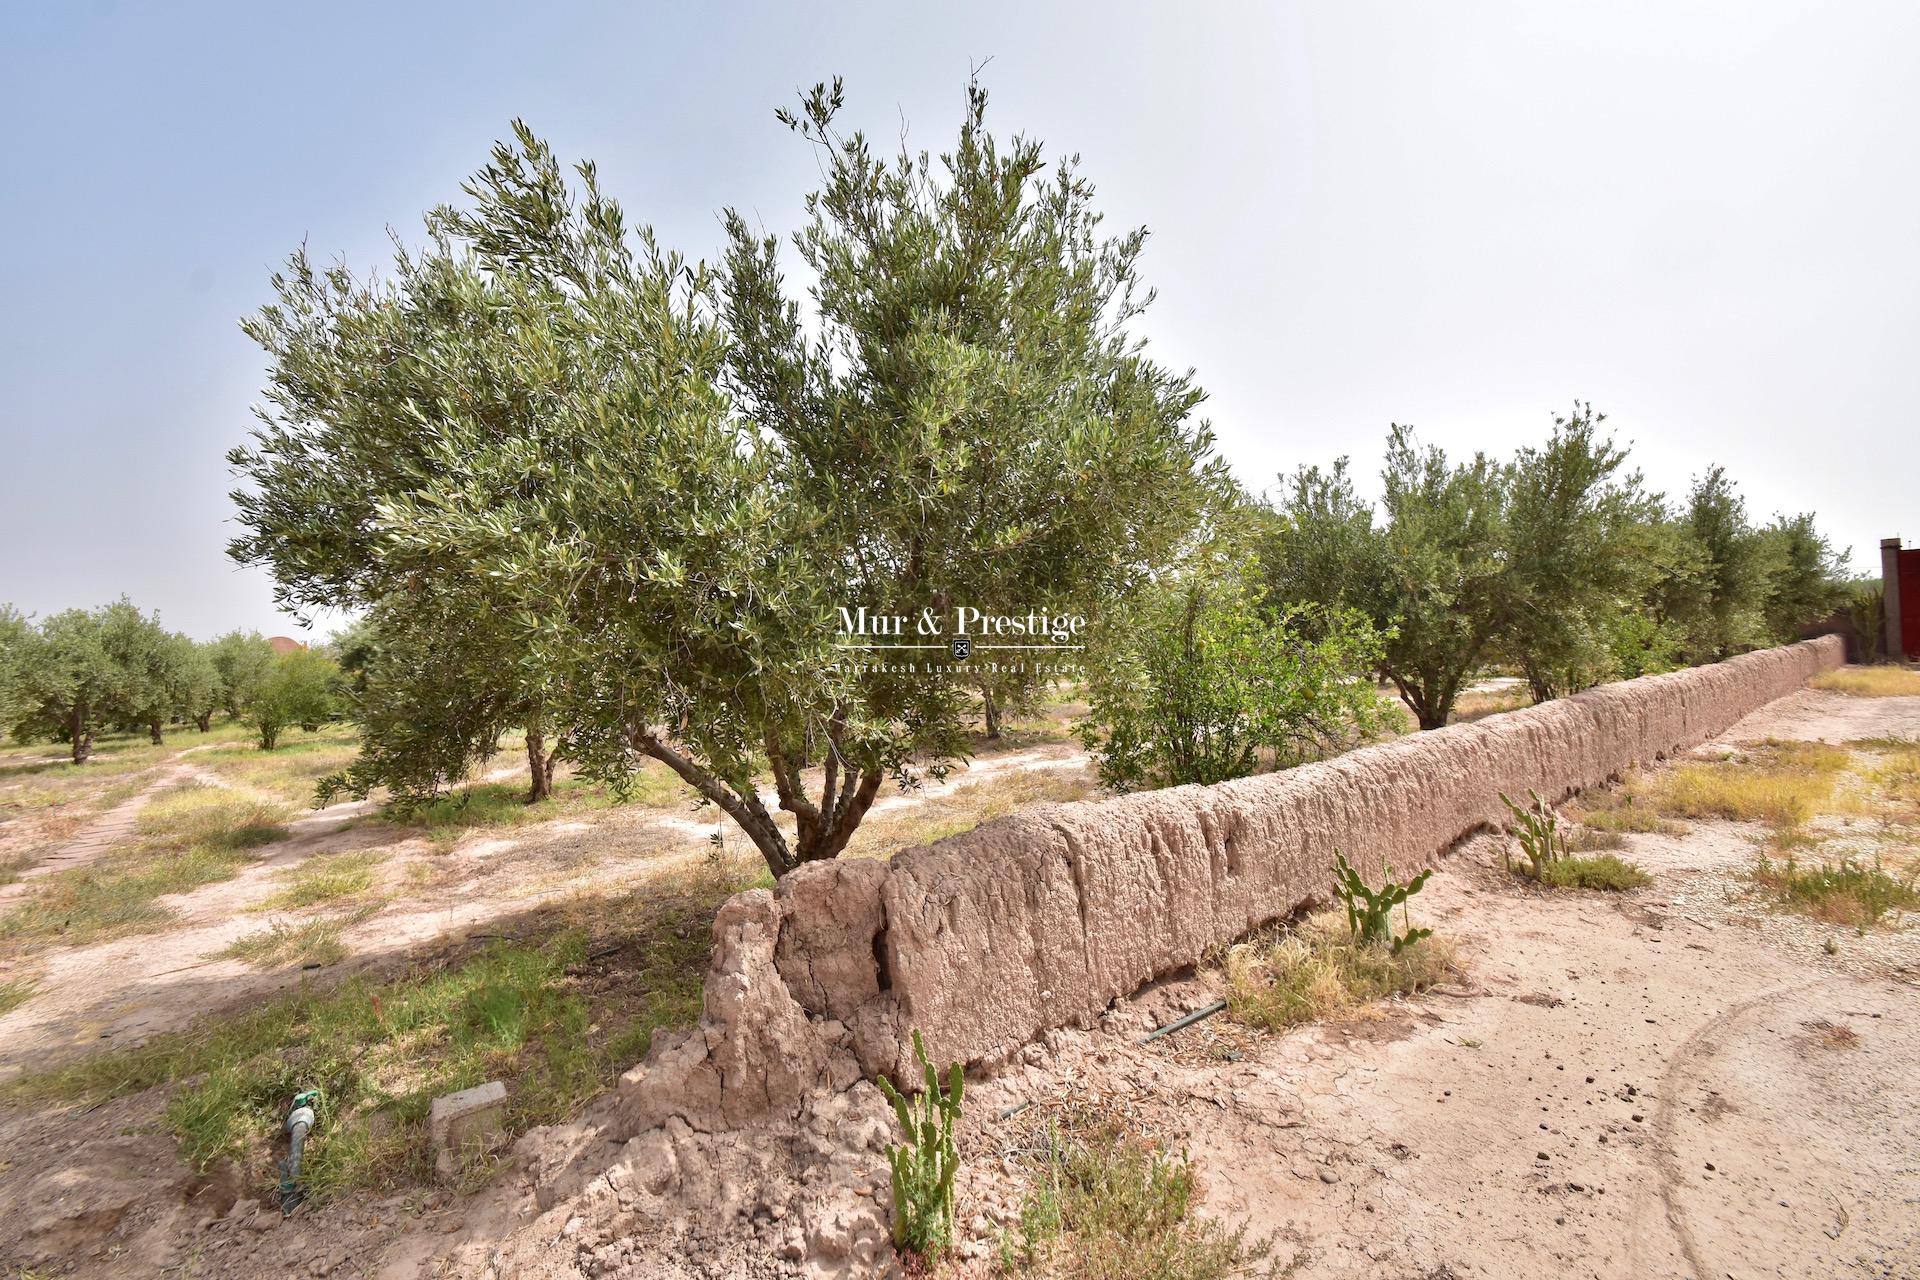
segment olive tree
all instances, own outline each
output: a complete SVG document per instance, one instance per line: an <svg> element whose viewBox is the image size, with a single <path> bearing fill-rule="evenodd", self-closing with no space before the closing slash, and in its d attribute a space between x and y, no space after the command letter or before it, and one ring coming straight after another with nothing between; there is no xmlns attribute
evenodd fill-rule
<svg viewBox="0 0 1920 1280"><path fill-rule="evenodd" d="M1499 644L1525 676L1535 701L1544 701L1600 682L1614 674L1618 617L1637 612L1647 584L1647 563L1636 556L1639 526L1658 516L1658 499L1643 494L1638 473L1624 473L1627 452L1599 433L1606 416L1578 402L1568 416L1555 416L1552 434L1543 445L1518 450L1506 478L1504 570L1500 589L1506 611Z"/></svg>
<svg viewBox="0 0 1920 1280"><path fill-rule="evenodd" d="M1425 730L1445 725L1461 688L1480 665L1499 634L1506 608L1503 553L1505 480L1503 469L1480 453L1467 463L1451 464L1438 446L1419 447L1409 427L1392 427L1383 472L1384 510L1382 609L1395 631L1385 647L1382 669Z"/></svg>
<svg viewBox="0 0 1920 1280"><path fill-rule="evenodd" d="M330 717L337 708L338 668L327 656L304 648L275 656L254 693L248 712L263 750L276 750L282 732L294 725L313 726Z"/></svg>
<svg viewBox="0 0 1920 1280"><path fill-rule="evenodd" d="M124 603L95 610L70 609L47 617L38 628L20 639L16 648L19 676L15 734L21 738L52 737L70 744L72 763L85 764L92 756L95 735L101 725L132 718L139 694L138 677L120 661L110 635L115 629L126 630L125 612L133 607Z"/></svg>
<svg viewBox="0 0 1920 1280"><path fill-rule="evenodd" d="M812 279L808 326L780 268L778 246L728 214L729 252L718 274L662 250L647 230L633 231L586 164L575 187L549 149L522 125L467 188L471 205L433 214L431 247L403 255L384 285L296 264L256 328L281 370L254 444L234 457L253 489L241 495L240 558L269 564L290 601L320 605L421 596L513 643L514 667L582 770L620 783L645 756L660 760L742 826L775 872L841 852L888 776L909 784L963 751L966 699L953 681L852 660L838 633L841 608L915 615L1028 591L1018 607L1066 604L1054 590L1102 596L1136 586L1178 541L1210 482L1208 431L1190 418L1201 393L1148 359L1130 325L1144 299L1135 274L1143 234L1101 238L1088 186L1068 164L1046 174L1037 143L999 144L984 131L984 95L973 91L958 145L938 168L924 155L877 161L862 135L837 132L838 89L818 88L788 120L818 149L825 181L794 244Z"/></svg>
<svg viewBox="0 0 1920 1280"><path fill-rule="evenodd" d="M256 632L244 632L236 630L218 637L208 645L208 655L217 676L219 705L232 717L241 718L249 711L256 692L272 665L275 654L269 642Z"/></svg>
<svg viewBox="0 0 1920 1280"><path fill-rule="evenodd" d="M35 638L34 629L29 618L10 604L0 604L0 731L9 731L25 717L29 707L25 673L31 647Z"/></svg>
<svg viewBox="0 0 1920 1280"><path fill-rule="evenodd" d="M1698 567L1676 605L1684 628L1686 655L1692 663L1714 662L1761 645L1767 637L1768 549L1759 532L1750 524L1744 500L1722 466L1714 466L1695 479L1680 522L1694 547Z"/></svg>
<svg viewBox="0 0 1920 1280"><path fill-rule="evenodd" d="M1812 512L1791 516L1779 516L1760 533L1766 561L1766 593L1762 611L1768 639L1781 644L1795 640L1803 626L1819 621L1841 605L1847 594L1843 581L1846 557L1835 554L1828 540L1818 531Z"/></svg>

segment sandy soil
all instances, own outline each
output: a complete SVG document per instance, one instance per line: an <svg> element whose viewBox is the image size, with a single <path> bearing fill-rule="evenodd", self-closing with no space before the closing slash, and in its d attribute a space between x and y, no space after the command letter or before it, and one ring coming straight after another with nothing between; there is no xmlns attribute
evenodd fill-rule
<svg viewBox="0 0 1920 1280"><path fill-rule="evenodd" d="M379 909L341 934L353 960L329 970L329 978L402 959L411 952L586 890L683 869L705 857L718 824L662 809L622 809L495 832L474 832L447 850L367 816L372 804L358 800L311 812L291 822L289 837L264 847L254 862L231 880L160 900L178 916L175 928L78 947L53 948L34 958L35 997L0 1019L0 1081L107 1043L122 1047L182 1026L205 1013L257 1000L314 977L298 968L264 971L217 954L234 941L267 927L276 916L258 910L284 884L280 874L318 856L364 849L383 850ZM886 794L872 806L874 815L900 810L1011 772L1082 767L1086 758L1074 748L1052 745L988 756L912 792ZM156 791L183 779L224 786L219 776L175 762L144 792L104 816L72 843L94 856L130 831L139 807ZM424 863L433 873L423 888L407 874L412 863ZM64 851L47 858L47 864L72 865ZM489 782L513 778L510 768L488 775Z"/></svg>
<svg viewBox="0 0 1920 1280"><path fill-rule="evenodd" d="M1095 1031L1055 1033L970 1088L961 1217L968 1231L950 1275L988 1275L989 1239L1015 1216L1023 1187L1018 1156L1049 1117L1080 1109L1120 1117L1189 1152L1202 1182L1204 1211L1271 1235L1301 1277L1920 1277L1920 994L1909 933L1855 934L1767 911L1745 897L1738 872L1753 856L1750 829L1698 822L1685 835L1628 837L1655 883L1625 896L1539 894L1503 874L1492 838L1468 841L1431 881L1417 913L1458 944L1463 969L1456 982L1353 1022L1261 1037L1218 1018L1142 1047L1143 1031L1212 999L1209 974L1175 980L1119 1004ZM0 1264L69 1264L81 1275L866 1276L894 1269L884 1245L886 1112L869 1084L815 1101L799 1120L717 1137L661 1133L614 1150L596 1138L595 1117L522 1140L517 1165L472 1199L441 1192L325 1205L284 1221L218 1179L191 1178L157 1124L153 1093L83 1113L0 1114ZM1920 736L1920 699L1859 699L1806 691L1762 709L1724 739ZM474 871L502 850L463 849ZM568 832L521 833L514 840L565 841ZM201 930L221 929L213 899Z"/></svg>

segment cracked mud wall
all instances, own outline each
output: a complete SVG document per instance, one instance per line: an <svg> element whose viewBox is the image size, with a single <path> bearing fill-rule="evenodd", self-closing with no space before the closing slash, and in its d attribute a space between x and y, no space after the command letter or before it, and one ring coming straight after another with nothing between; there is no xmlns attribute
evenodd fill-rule
<svg viewBox="0 0 1920 1280"><path fill-rule="evenodd" d="M1553 802L1674 752L1695 746L1843 660L1842 641L1825 637L1701 667L1607 685L1545 704L1360 749L1333 760L1212 786L1190 786L1038 808L881 861L828 862L799 868L770 890L739 894L719 912L701 1026L660 1046L622 1080L622 1125L635 1133L677 1116L698 1129L730 1127L764 1112L790 1110L816 1088L845 1088L862 1075L914 1079L906 1046L911 1028L922 1030L935 1061L997 1062L1052 1026L1090 1026L1112 1000L1197 963L1207 950L1330 896L1332 851L1337 846L1370 881L1430 865L1463 837L1506 818L1499 792L1519 797L1532 788Z"/></svg>

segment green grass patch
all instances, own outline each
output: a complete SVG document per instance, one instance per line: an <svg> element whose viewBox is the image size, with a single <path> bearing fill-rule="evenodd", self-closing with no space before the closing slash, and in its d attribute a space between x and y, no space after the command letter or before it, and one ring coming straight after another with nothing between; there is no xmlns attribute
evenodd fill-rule
<svg viewBox="0 0 1920 1280"><path fill-rule="evenodd" d="M275 1145L291 1095L310 1086L324 1091L320 1119L308 1148L309 1190L316 1198L350 1187L384 1188L431 1179L425 1115L433 1097L497 1078L508 1083L508 1136L565 1119L645 1053L655 1031L693 1025L699 1015L713 910L747 875L745 867L728 867L662 880L621 898L581 898L521 920L519 935L389 977L358 975L330 988L307 986L239 1014L208 1019L126 1051L99 1054L0 1087L0 1099L88 1102L173 1084L163 1118L196 1168L234 1159L250 1182L264 1189L274 1178ZM272 960L304 940L285 936L247 949ZM325 947L323 930L303 941Z"/></svg>
<svg viewBox="0 0 1920 1280"><path fill-rule="evenodd" d="M622 801L610 786L587 779L565 777L557 779L550 800L539 804L527 804L525 782L477 783L446 792L430 801L410 806L390 805L382 814L395 823L424 828L430 837L442 843L452 843L471 831L510 829L533 824L583 816L613 808ZM665 792L655 771L642 769L629 794L629 802L650 806ZM694 794L675 778L671 785L678 790L667 803L681 803Z"/></svg>
<svg viewBox="0 0 1920 1280"><path fill-rule="evenodd" d="M267 793L292 806L312 807L320 779L347 766L358 754L358 727L348 723L324 724L311 734L296 728L284 733L276 750L262 751L255 740L242 741L194 754L191 761L234 785Z"/></svg>
<svg viewBox="0 0 1920 1280"><path fill-rule="evenodd" d="M383 857L378 851L363 850L315 857L281 874L286 885L259 904L255 910L291 910L366 895L374 884L376 870Z"/></svg>
<svg viewBox="0 0 1920 1280"><path fill-rule="evenodd" d="M0 1016L4 1016L30 999L38 990L37 984L25 979L0 980Z"/></svg>
<svg viewBox="0 0 1920 1280"><path fill-rule="evenodd" d="M173 914L155 899L231 878L251 860L249 851L284 835L284 806L223 788L186 783L157 796L139 811L137 840L131 847L106 854L95 863L46 876L36 886L33 895L0 918L0 943L56 940L76 945L163 928Z"/></svg>
<svg viewBox="0 0 1920 1280"><path fill-rule="evenodd" d="M1238 944L1227 952L1225 968L1229 1014L1241 1023L1269 1030L1342 1015L1390 995L1416 993L1433 985L1452 969L1453 947L1446 940L1427 936L1392 953L1387 947L1355 943L1341 914L1327 910L1310 917L1297 928L1272 937Z"/></svg>
<svg viewBox="0 0 1920 1280"><path fill-rule="evenodd" d="M1002 1235L1000 1250L1002 1271L1018 1275L1041 1274L1061 1280L1221 1280L1246 1274L1273 1253L1270 1240L1247 1241L1245 1226L1232 1229L1194 1212L1195 1178L1185 1159L1159 1150L1145 1140L1103 1123L1065 1134L1049 1122L1040 1151L1028 1169L1034 1187L1024 1199L1017 1230Z"/></svg>
<svg viewBox="0 0 1920 1280"><path fill-rule="evenodd" d="M1650 882L1650 877L1642 868L1611 853L1577 854L1546 863L1541 870L1540 883L1553 887L1599 890L1619 892L1644 886Z"/></svg>
<svg viewBox="0 0 1920 1280"><path fill-rule="evenodd" d="M1762 857L1752 874L1753 882L1786 908L1828 923L1863 928L1880 923L1889 911L1920 908L1920 885L1912 874L1903 879L1888 873L1878 861L1868 865L1850 857L1808 868L1791 857L1779 862Z"/></svg>

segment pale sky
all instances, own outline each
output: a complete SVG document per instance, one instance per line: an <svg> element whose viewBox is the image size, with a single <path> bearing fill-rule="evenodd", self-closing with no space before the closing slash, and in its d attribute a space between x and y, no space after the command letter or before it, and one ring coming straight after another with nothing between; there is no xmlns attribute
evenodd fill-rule
<svg viewBox="0 0 1920 1280"><path fill-rule="evenodd" d="M1725 463L1757 516L1811 509L1860 572L1876 566L1881 536L1920 541L1920 432L1910 374L1920 338L1920 7L1907 3L1050 4L608 5L143 5L13 3L0 13L0 99L10 138L0 197L0 598L40 614L126 595L201 638L237 626L284 632L265 575L230 564L227 449L244 437L262 366L236 321L268 299L267 276L303 240L317 256L378 265L389 225L416 240L422 211L449 198L518 114L572 159L591 157L630 215L694 257L714 255L726 204L787 232L817 171L808 150L772 118L806 84L843 74L849 125L939 150L957 128L969 66L985 62L992 125L1082 156L1112 228L1150 227L1144 273L1161 295L1144 328L1163 362L1196 368L1225 457L1257 489L1298 464L1348 454L1371 485L1389 422L1409 422L1450 451L1509 453L1578 397L1605 411L1653 486L1676 494L1706 465Z"/></svg>

